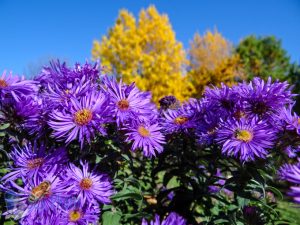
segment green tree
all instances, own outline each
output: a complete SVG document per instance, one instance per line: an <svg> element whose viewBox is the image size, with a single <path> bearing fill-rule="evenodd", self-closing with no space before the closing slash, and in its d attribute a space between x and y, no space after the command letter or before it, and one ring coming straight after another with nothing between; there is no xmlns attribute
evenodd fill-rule
<svg viewBox="0 0 300 225"><path fill-rule="evenodd" d="M243 65L249 80L256 76L258 76L265 79L270 76L277 79L283 80L287 79L290 68L290 59L286 51L282 48L281 41L272 36L259 37L253 36L248 36L240 42L236 49L236 51L239 55L243 64Z"/></svg>

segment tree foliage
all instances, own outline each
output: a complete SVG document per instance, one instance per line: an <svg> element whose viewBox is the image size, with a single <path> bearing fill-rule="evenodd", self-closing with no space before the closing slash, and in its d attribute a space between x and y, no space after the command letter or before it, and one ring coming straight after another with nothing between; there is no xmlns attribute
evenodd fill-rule
<svg viewBox="0 0 300 225"><path fill-rule="evenodd" d="M190 44L189 57L190 63L190 67L189 76L193 85L194 85L197 92L195 93L196 97L201 95L205 87L210 84L217 85L222 82L230 85L244 76L240 61L239 54L233 54L233 45L227 40L217 31L212 32L208 31L202 37L197 32Z"/></svg>
<svg viewBox="0 0 300 225"><path fill-rule="evenodd" d="M277 79L285 79L289 71L290 67L290 59L287 54L285 50L282 48L281 41L277 39L273 36L259 37L253 36L249 36L240 42L235 51L239 54L247 74L248 79L258 76L265 79L270 76Z"/></svg>
<svg viewBox="0 0 300 225"><path fill-rule="evenodd" d="M193 90L191 85L186 81L187 77L183 76L183 71L186 60L184 50L181 43L176 40L175 34L169 22L167 15L160 15L153 5L148 8L140 12L138 22L132 14L125 10L120 11L119 15L115 24L109 31L107 35L103 37L101 41L95 41L93 46L92 53L94 59L101 58L103 65L109 67L119 78L121 77L126 82L135 82L141 90L152 90L153 99L156 103L163 96L172 94L182 101L187 98Z"/></svg>

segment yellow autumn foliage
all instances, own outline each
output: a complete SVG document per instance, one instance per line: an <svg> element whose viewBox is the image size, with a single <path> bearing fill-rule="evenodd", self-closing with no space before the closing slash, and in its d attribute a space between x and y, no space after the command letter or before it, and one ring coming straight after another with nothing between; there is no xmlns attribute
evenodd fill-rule
<svg viewBox="0 0 300 225"><path fill-rule="evenodd" d="M241 64L240 58L238 54L233 54L233 45L222 36L219 32L215 30L214 32L208 31L202 36L196 33L190 45L189 56L189 60L190 69L188 74L190 81L194 86L196 90L193 96L198 98L202 93L206 85L218 85L222 82L228 85L231 85L238 81L242 80L244 77L244 73Z"/></svg>
<svg viewBox="0 0 300 225"><path fill-rule="evenodd" d="M107 35L103 37L101 41L94 41L92 52L93 59L100 58L103 66L107 66L119 78L126 82L136 82L137 86L142 90L151 91L154 102L158 102L159 99L166 95L173 95L181 101L186 99L194 93L193 85L188 81L188 77L184 75L185 67L187 61L184 50L181 43L177 41L167 16L159 14L154 6L151 6L145 10L141 10L137 21L133 15L125 10L121 10L114 26L109 31Z"/></svg>

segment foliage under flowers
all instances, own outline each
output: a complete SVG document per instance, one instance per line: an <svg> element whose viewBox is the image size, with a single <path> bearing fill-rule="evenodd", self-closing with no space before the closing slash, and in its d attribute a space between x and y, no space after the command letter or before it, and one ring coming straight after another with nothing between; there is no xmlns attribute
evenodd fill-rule
<svg viewBox="0 0 300 225"><path fill-rule="evenodd" d="M158 109L152 102L150 93L141 91L133 84L127 85L103 74L97 65L83 64L70 68L58 62L52 62L50 66L45 68L32 80L24 80L12 75L8 77L4 74L0 80L1 113L0 115L1 157L7 161L2 164L2 177L1 181L2 201L7 201L2 220L11 218L23 224L96 224L100 220L102 225L113 224L149 224L153 225L198 224L272 224L281 220L281 214L277 207L282 195L278 188L283 190L287 183L278 183L279 178L293 183L286 196L292 196L296 202L300 202L300 162L298 162L300 141L300 118L292 112L293 96L287 83L256 78L249 83L244 82L232 87L224 86L206 88L202 98L180 103L174 96L167 96L160 100L161 107Z"/></svg>

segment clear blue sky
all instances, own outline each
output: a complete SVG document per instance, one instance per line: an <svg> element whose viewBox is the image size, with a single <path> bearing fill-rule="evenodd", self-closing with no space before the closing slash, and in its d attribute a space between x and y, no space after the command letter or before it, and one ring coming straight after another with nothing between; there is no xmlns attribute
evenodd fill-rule
<svg viewBox="0 0 300 225"><path fill-rule="evenodd" d="M300 0L251 0L245 1L238 0L234 1L230 0L198 0L193 1L187 0L163 0L159 1L133 0L88 1L70 0L0 0L0 72L7 69L19 74L29 73L31 68L49 58L57 57L68 61L72 63L76 61L83 62L91 57L92 41L101 38L114 23L120 9L125 8L137 15L141 8L145 8L151 4L155 5L159 11L168 14L179 41L183 42L186 49L196 30L202 34L208 29L217 28L224 36L235 44L244 37L251 34L262 35L274 35L282 40L283 46L294 61L300 62Z"/></svg>

